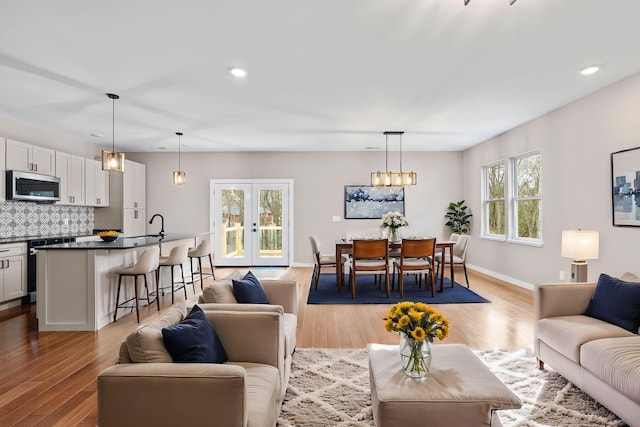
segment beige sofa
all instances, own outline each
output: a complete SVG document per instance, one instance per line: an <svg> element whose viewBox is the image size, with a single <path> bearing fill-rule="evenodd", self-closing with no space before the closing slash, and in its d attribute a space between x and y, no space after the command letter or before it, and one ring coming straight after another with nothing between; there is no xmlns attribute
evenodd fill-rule
<svg viewBox="0 0 640 427"><path fill-rule="evenodd" d="M563 376L601 403L631 426L635 427L640 426L640 336L615 325L584 315L596 287L596 283L560 283L536 285L534 292L535 324L534 350L541 370L546 362Z"/></svg>
<svg viewBox="0 0 640 427"><path fill-rule="evenodd" d="M285 343L283 315L278 309L254 311L202 309L213 326L230 360L223 364L187 363L173 363L171 357L164 346L161 330L182 320L187 312L185 303L172 306L156 320L141 326L127 337L121 346L118 364L108 368L98 376L98 424L103 427L152 425L157 426L199 425L250 426L275 426L286 387L283 383L285 362Z"/></svg>

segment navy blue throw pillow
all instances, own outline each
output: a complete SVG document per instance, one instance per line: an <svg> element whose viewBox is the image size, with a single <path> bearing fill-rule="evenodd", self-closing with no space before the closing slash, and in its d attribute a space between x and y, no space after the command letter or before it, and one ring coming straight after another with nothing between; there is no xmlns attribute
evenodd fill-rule
<svg viewBox="0 0 640 427"><path fill-rule="evenodd" d="M592 298L586 311L585 315L614 324L634 333L638 333L638 328L640 325L640 283L628 282L615 278L609 276L601 273Z"/></svg>
<svg viewBox="0 0 640 427"><path fill-rule="evenodd" d="M200 307L195 305L191 311L184 320L170 327L162 329L163 340L166 347L174 362L187 363L225 363L228 359L226 352L212 325Z"/></svg>
<svg viewBox="0 0 640 427"><path fill-rule="evenodd" d="M262 286L259 281L253 273L249 271L242 280L232 280L234 295L238 303L269 304L269 302Z"/></svg>

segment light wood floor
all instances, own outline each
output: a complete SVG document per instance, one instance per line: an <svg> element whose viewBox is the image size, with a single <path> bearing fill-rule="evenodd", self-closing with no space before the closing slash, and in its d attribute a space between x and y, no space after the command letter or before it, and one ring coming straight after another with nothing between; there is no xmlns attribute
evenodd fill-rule
<svg viewBox="0 0 640 427"><path fill-rule="evenodd" d="M134 312L96 332L38 332L34 305L15 308L0 312L0 426L95 426L97 417L96 376L105 368L115 363L121 341L137 327ZM533 301L531 292L505 284L498 283L470 271L471 288L493 302L489 304L446 304L435 306L451 322L451 334L444 343L463 343L474 349L514 348L531 347L533 340ZM312 268L290 268L282 271L258 271L258 277L279 277L298 280L300 296L297 347L360 348L371 342L395 344L399 337L384 330L383 319L389 307L385 305L306 305ZM156 318L158 313L153 306L141 309L141 322ZM165 295L161 306L163 310L170 306L170 295ZM229 269L216 269L216 276L223 277Z"/></svg>

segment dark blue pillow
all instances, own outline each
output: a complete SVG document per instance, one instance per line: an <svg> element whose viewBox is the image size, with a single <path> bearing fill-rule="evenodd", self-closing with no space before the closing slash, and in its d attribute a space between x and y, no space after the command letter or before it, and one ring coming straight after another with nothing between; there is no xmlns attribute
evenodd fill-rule
<svg viewBox="0 0 640 427"><path fill-rule="evenodd" d="M249 271L242 280L232 280L234 295L238 303L269 304L269 302L262 286L259 281L253 273Z"/></svg>
<svg viewBox="0 0 640 427"><path fill-rule="evenodd" d="M174 362L189 363L225 363L228 359L227 355L212 325L200 307L195 305L191 311L184 320L170 327L162 329L163 340L166 347Z"/></svg>
<svg viewBox="0 0 640 427"><path fill-rule="evenodd" d="M609 276L601 273L592 298L586 311L585 315L605 321L614 324L634 333L638 333L638 328L640 325L640 283L628 282L615 278Z"/></svg>

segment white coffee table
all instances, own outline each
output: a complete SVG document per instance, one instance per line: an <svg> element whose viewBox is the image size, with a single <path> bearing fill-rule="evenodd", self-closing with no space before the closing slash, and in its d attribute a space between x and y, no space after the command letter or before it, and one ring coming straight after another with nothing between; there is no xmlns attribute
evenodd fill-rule
<svg viewBox="0 0 640 427"><path fill-rule="evenodd" d="M405 425L421 425L449 427L502 426L495 410L520 408L522 404L519 398L504 385L468 347L458 344L437 344L432 346L432 358L431 369L426 379L413 379L406 376L401 369L398 346L377 344L368 344L371 394L374 421L377 427L395 427Z"/></svg>

